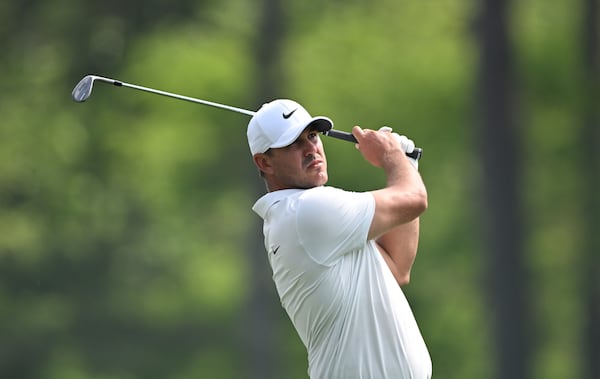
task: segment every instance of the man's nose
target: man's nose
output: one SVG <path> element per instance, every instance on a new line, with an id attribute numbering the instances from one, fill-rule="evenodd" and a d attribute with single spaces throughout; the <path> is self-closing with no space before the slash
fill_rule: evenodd
<path id="1" fill-rule="evenodd" d="M 305 156 L 312 155 L 314 155 L 317 151 L 317 147 L 318 145 L 316 141 L 314 141 L 306 140 L 304 146 Z"/>

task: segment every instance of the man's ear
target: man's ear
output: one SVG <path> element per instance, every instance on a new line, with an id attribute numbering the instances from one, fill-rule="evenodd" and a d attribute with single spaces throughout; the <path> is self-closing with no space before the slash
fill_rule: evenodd
<path id="1" fill-rule="evenodd" d="M 263 153 L 258 153 L 253 156 L 253 159 L 255 163 L 259 170 L 265 173 L 272 173 L 272 167 L 269 156 Z"/>

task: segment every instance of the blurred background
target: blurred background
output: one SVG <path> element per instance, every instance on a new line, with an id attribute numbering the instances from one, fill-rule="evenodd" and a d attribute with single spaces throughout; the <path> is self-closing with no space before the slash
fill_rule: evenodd
<path id="1" fill-rule="evenodd" d="M 194 0 L 166 1 L 3 0 L 0 5 L 0 378 L 12 379 L 307 378 L 306 352 L 277 299 L 262 243 L 261 222 L 250 206 L 266 191 L 253 166 L 246 142 L 247 116 L 99 83 L 86 104 L 72 102 L 70 91 L 85 74 L 93 74 L 254 110 L 273 98 L 291 98 L 303 104 L 312 114 L 332 117 L 337 129 L 348 131 L 356 124 L 375 129 L 385 124 L 410 137 L 425 150 L 420 169 L 429 191 L 429 210 L 423 215 L 420 247 L 407 294 L 432 357 L 434 378 L 561 379 L 600 379 L 600 232 L 600 161 L 598 0 L 457 0 L 411 1 Z M 323 137 L 329 161 L 330 185 L 361 191 L 379 188 L 386 182 L 381 172 L 365 163 L 351 144 Z"/>

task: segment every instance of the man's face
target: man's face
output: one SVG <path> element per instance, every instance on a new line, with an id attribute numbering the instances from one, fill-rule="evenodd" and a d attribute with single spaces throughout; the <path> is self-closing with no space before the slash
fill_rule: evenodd
<path id="1" fill-rule="evenodd" d="M 319 137 L 319 133 L 315 128 L 309 127 L 299 136 L 297 140 L 290 145 L 282 148 L 274 148 L 262 155 L 265 160 L 266 166 L 262 169 L 270 191 L 282 189 L 297 188 L 303 189 L 317 187 L 325 184 L 328 180 L 327 167 L 327 163 L 322 143 Z"/>

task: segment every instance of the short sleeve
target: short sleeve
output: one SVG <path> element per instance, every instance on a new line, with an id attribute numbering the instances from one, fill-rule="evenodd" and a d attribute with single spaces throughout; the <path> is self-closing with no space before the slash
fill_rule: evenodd
<path id="1" fill-rule="evenodd" d="M 375 209 L 375 200 L 370 192 L 353 192 L 345 191 L 331 187 L 320 187 L 304 192 L 297 205 L 297 231 L 300 242 L 311 257 L 318 263 L 327 265 L 331 264 L 340 256 L 362 247 L 367 241 L 368 233 L 373 217 Z"/>

